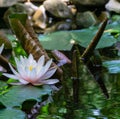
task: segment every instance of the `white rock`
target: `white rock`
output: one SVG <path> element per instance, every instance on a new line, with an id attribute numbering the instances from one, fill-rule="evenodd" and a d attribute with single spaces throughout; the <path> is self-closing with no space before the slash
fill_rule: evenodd
<path id="1" fill-rule="evenodd" d="M 120 2 L 119 2 L 116 0 L 110 0 L 105 6 L 105 7 L 108 11 L 112 11 L 118 13 L 120 13 Z"/>
<path id="2" fill-rule="evenodd" d="M 45 29 L 47 25 L 46 23 L 47 21 L 47 16 L 45 11 L 46 11 L 43 5 L 41 5 L 34 14 L 32 18 L 33 22 L 34 20 L 34 25 L 40 28 Z"/>

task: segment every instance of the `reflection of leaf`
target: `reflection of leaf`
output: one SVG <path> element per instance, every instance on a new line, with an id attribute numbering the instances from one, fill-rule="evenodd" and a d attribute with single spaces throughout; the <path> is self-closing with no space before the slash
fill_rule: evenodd
<path id="1" fill-rule="evenodd" d="M 43 35 L 41 36 L 40 34 L 39 38 L 41 43 L 45 49 L 52 50 L 56 49 L 59 50 L 71 50 L 71 49 L 73 45 L 72 43 L 71 45 L 71 41 L 73 40 L 78 44 L 81 46 L 86 47 L 88 46 L 93 38 L 96 34 L 98 30 L 98 27 L 89 27 L 91 28 L 79 30 L 65 31 L 54 32 L 50 34 Z M 100 41 L 97 46 L 96 48 L 103 48 L 112 46 L 116 41 L 116 39 L 108 32 L 104 32 L 102 37 L 101 37 Z"/>
<path id="2" fill-rule="evenodd" d="M 20 110 L 14 109 L 8 108 L 10 109 L 1 109 L 0 112 L 0 119 L 25 119 L 25 113 Z"/>
<path id="3" fill-rule="evenodd" d="M 1 95 L 0 97 L 0 101 L 3 105 L 7 107 L 20 106 L 24 101 L 32 99 L 34 100 L 41 101 L 42 99 L 41 100 L 42 96 L 49 94 L 48 95 L 51 93 L 51 89 L 50 87 L 46 85 L 42 87 L 36 87 L 29 85 L 27 86 L 15 86 L 11 87 L 11 88 L 5 95 Z"/>
<path id="4" fill-rule="evenodd" d="M 114 60 L 110 61 L 107 61 L 103 62 L 103 66 L 107 68 L 110 73 L 120 73 L 120 60 Z"/>

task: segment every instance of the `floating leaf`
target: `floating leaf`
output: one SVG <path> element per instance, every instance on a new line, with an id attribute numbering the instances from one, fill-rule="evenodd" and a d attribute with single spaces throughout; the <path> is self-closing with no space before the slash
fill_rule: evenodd
<path id="1" fill-rule="evenodd" d="M 105 32 L 116 33 L 120 33 L 120 26 L 119 28 L 120 22 L 116 21 L 115 22 L 111 22 L 113 23 L 107 25 L 106 30 Z"/>
<path id="2" fill-rule="evenodd" d="M 90 43 L 93 38 L 96 34 L 98 30 L 98 26 L 96 27 L 91 27 L 87 29 L 78 30 L 66 31 L 62 31 L 54 32 L 49 34 L 43 35 L 39 35 L 39 39 L 44 48 L 50 50 L 55 50 L 53 49 L 60 50 L 71 50 L 71 49 L 74 44 L 73 42 L 72 44 L 72 41 L 76 41 L 74 42 L 76 43 L 83 47 L 87 47 Z M 111 32 L 104 32 L 96 48 L 103 48 L 112 46 L 116 41 L 116 39 L 109 33 Z"/>
<path id="3" fill-rule="evenodd" d="M 0 112 L 0 119 L 25 119 L 25 113 L 23 111 L 15 109 L 10 108 L 6 109 L 8 108 L 4 109 L 1 109 Z"/>
<path id="4" fill-rule="evenodd" d="M 29 85 L 27 86 L 15 86 L 11 87 L 11 89 L 5 94 L 0 96 L 0 101 L 4 106 L 8 107 L 21 106 L 21 105 L 24 101 L 28 100 L 32 99 L 30 100 L 42 101 L 42 96 L 46 95 L 50 95 L 51 93 L 51 88 L 47 85 L 42 86 L 44 87 L 36 87 Z"/>
<path id="5" fill-rule="evenodd" d="M 71 50 L 73 45 L 73 44 L 70 43 L 70 42 L 72 39 L 71 33 L 68 31 L 60 31 L 58 32 L 54 32 L 50 34 L 43 35 L 39 35 L 39 39 L 43 47 L 48 50 L 56 50 L 54 49 L 59 50 Z"/>
<path id="6" fill-rule="evenodd" d="M 116 73 L 120 73 L 120 60 L 114 60 L 110 61 L 107 61 L 103 62 L 103 66 L 107 68 L 109 72 L 110 73 L 114 73 L 114 74 Z"/>

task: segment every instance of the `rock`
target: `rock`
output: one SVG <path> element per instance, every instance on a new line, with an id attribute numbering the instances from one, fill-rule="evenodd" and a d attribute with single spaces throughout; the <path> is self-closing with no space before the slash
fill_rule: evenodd
<path id="1" fill-rule="evenodd" d="M 24 6 L 28 15 L 32 16 L 34 12 L 39 8 L 33 4 L 29 1 L 28 1 L 24 3 Z"/>
<path id="2" fill-rule="evenodd" d="M 99 6 L 104 5 L 109 1 L 107 0 L 70 0 L 73 4 L 77 4 L 91 6 Z"/>
<path id="3" fill-rule="evenodd" d="M 67 21 L 60 21 L 56 23 L 50 27 L 46 28 L 44 32 L 46 34 L 56 31 L 60 31 L 63 30 L 61 31 L 66 30 L 75 29 L 76 27 L 76 25 L 71 22 L 73 21 L 69 21 L 65 20 Z"/>
<path id="4" fill-rule="evenodd" d="M 45 0 L 47 1 L 43 2 L 43 4 L 46 10 L 54 16 L 60 18 L 71 18 L 72 17 L 72 13 L 70 9 L 67 5 L 68 4 L 66 4 L 61 0 Z"/>
<path id="5" fill-rule="evenodd" d="M 47 19 L 47 17 L 44 6 L 42 5 L 41 5 L 34 14 L 32 18 L 33 23 L 34 21 L 34 26 L 37 27 L 44 29 L 46 28 L 47 24 L 46 25 Z"/>
<path id="6" fill-rule="evenodd" d="M 120 2 L 116 0 L 110 0 L 105 6 L 105 7 L 108 11 L 112 11 L 118 13 L 120 13 Z"/>
<path id="7" fill-rule="evenodd" d="M 17 3 L 19 1 L 17 0 L 0 0 L 0 7 L 8 7 L 13 5 Z"/>
<path id="8" fill-rule="evenodd" d="M 87 27 L 97 24 L 98 22 L 97 16 L 92 12 L 91 11 L 87 11 L 82 13 L 77 13 L 76 18 L 76 24 L 80 27 Z"/>

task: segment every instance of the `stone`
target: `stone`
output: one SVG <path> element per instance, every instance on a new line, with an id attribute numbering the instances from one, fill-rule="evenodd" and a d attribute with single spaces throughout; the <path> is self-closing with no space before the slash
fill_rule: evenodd
<path id="1" fill-rule="evenodd" d="M 73 21 L 69 21 L 65 20 L 67 21 L 60 21 L 56 23 L 50 27 L 46 28 L 44 33 L 46 34 L 56 31 L 60 31 L 63 30 L 61 31 L 66 30 L 75 29 L 76 27 L 77 26 L 73 23 L 71 22 Z"/>
<path id="2" fill-rule="evenodd" d="M 24 7 L 26 10 L 29 16 L 32 16 L 34 12 L 38 9 L 38 7 L 34 5 L 34 4 L 29 1 L 24 3 Z"/>
<path id="3" fill-rule="evenodd" d="M 0 7 L 8 7 L 13 5 L 17 3 L 19 1 L 17 0 L 0 0 Z"/>
<path id="4" fill-rule="evenodd" d="M 97 17 L 94 13 L 90 11 L 88 11 L 81 13 L 77 13 L 76 18 L 76 24 L 81 27 L 86 27 L 84 28 L 89 27 L 98 23 L 98 21 Z"/>
<path id="5" fill-rule="evenodd" d="M 118 13 L 120 13 L 120 2 L 116 0 L 110 0 L 105 6 L 105 7 L 108 11 L 112 11 Z"/>
<path id="6" fill-rule="evenodd" d="M 46 10 L 54 16 L 60 18 L 71 18 L 72 17 L 72 13 L 70 9 L 67 5 L 66 3 L 61 0 L 45 0 L 47 1 L 43 2 L 43 4 Z"/>
<path id="7" fill-rule="evenodd" d="M 99 6 L 104 5 L 109 1 L 107 0 L 70 0 L 72 3 L 77 4 L 91 6 Z"/>
<path id="8" fill-rule="evenodd" d="M 42 28 L 40 29 L 45 29 L 47 26 L 46 21 L 47 23 L 47 17 L 44 6 L 42 4 L 36 11 L 33 15 L 32 20 L 34 22 L 34 26 L 37 27 Z"/>

